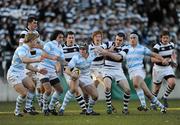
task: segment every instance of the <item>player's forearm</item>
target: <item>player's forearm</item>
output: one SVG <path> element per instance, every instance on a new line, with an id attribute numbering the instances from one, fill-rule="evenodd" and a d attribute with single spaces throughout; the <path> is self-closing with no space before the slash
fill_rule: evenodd
<path id="1" fill-rule="evenodd" d="M 160 55 L 156 53 L 153 52 L 152 54 L 152 58 L 154 58 L 154 60 L 152 61 L 163 62 L 164 58 Z"/>
<path id="2" fill-rule="evenodd" d="M 66 67 L 65 72 L 65 73 L 71 77 L 72 73 L 70 69 L 71 68 Z"/>
<path id="3" fill-rule="evenodd" d="M 152 57 L 151 57 L 151 62 L 156 63 L 160 63 L 162 61 L 156 58 Z"/>
<path id="4" fill-rule="evenodd" d="M 29 71 L 30 70 L 34 72 L 38 72 L 39 70 L 31 65 L 32 64 L 27 64 L 26 67 Z"/>
<path id="5" fill-rule="evenodd" d="M 29 58 L 23 57 L 22 60 L 23 63 L 31 63 L 40 62 L 41 61 L 40 58 Z"/>
<path id="6" fill-rule="evenodd" d="M 42 57 L 43 55 L 43 57 L 51 60 L 55 60 L 55 57 L 49 55 L 47 52 L 43 51 Z"/>
<path id="7" fill-rule="evenodd" d="M 120 55 L 115 54 L 111 52 L 106 52 L 106 54 L 104 55 L 111 57 L 112 59 L 117 61 L 122 60 L 122 56 Z"/>

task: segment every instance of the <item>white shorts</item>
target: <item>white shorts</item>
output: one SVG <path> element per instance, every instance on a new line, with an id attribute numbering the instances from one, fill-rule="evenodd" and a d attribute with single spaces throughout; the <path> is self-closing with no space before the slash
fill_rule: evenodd
<path id="1" fill-rule="evenodd" d="M 143 69 L 140 69 L 136 70 L 129 72 L 130 78 L 132 81 L 133 77 L 138 76 L 143 77 L 141 78 L 145 79 L 146 75 L 145 71 Z"/>
<path id="2" fill-rule="evenodd" d="M 93 83 L 93 78 L 92 80 L 91 76 L 85 75 L 82 76 L 81 74 L 79 78 L 80 83 L 83 87 L 86 86 L 94 84 Z"/>
<path id="3" fill-rule="evenodd" d="M 22 84 L 22 80 L 26 78 L 27 77 L 25 73 L 26 72 L 21 71 L 23 72 L 13 72 L 13 70 L 9 69 L 7 75 L 7 79 L 8 83 L 12 85 L 13 86 L 15 86 L 17 84 Z"/>
<path id="4" fill-rule="evenodd" d="M 39 73 L 38 72 L 38 76 L 39 80 L 46 78 L 49 78 L 47 79 L 52 80 L 58 78 L 58 76 L 55 69 L 49 68 L 43 66 L 39 66 L 39 69 L 44 68 L 48 71 L 48 73 L 44 75 Z"/>
<path id="5" fill-rule="evenodd" d="M 127 80 L 126 75 L 125 77 L 124 73 L 122 69 L 110 69 L 104 68 L 103 71 L 103 77 L 110 77 L 110 78 L 115 80 L 116 82 L 122 80 Z"/>
<path id="6" fill-rule="evenodd" d="M 93 80 L 97 80 L 97 78 L 102 78 L 103 76 L 103 69 L 100 65 L 100 67 L 91 67 L 90 69 L 91 75 L 93 79 Z"/>
<path id="7" fill-rule="evenodd" d="M 173 68 L 170 66 L 165 67 L 161 66 L 154 66 L 153 69 L 153 74 L 152 72 L 153 79 L 153 83 L 161 83 L 163 79 L 167 76 L 175 76 Z"/>

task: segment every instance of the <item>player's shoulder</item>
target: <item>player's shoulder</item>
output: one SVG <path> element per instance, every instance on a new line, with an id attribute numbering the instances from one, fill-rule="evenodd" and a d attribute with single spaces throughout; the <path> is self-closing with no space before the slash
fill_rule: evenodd
<path id="1" fill-rule="evenodd" d="M 75 60 L 80 60 L 80 54 L 79 53 L 74 55 L 73 55 L 72 59 Z"/>
<path id="2" fill-rule="evenodd" d="M 138 49 L 142 50 L 145 49 L 143 50 L 148 49 L 148 47 L 144 45 L 138 44 L 137 47 Z"/>
<path id="3" fill-rule="evenodd" d="M 103 41 L 102 48 L 106 49 L 109 48 L 114 45 L 114 42 L 112 41 L 105 41 L 104 43 Z"/>
<path id="4" fill-rule="evenodd" d="M 160 42 L 158 41 L 153 47 L 153 48 L 157 48 L 158 49 L 162 46 Z"/>
<path id="5" fill-rule="evenodd" d="M 94 46 L 93 42 L 92 44 L 91 42 L 88 46 L 90 47 L 88 48 L 93 48 Z"/>
<path id="6" fill-rule="evenodd" d="M 174 47 L 176 45 L 172 42 L 170 42 L 168 43 Z"/>
<path id="7" fill-rule="evenodd" d="M 47 45 L 45 46 L 49 45 L 53 45 L 52 41 L 48 41 L 43 45 Z"/>
<path id="8" fill-rule="evenodd" d="M 29 32 L 25 30 L 23 30 L 22 32 L 21 30 L 20 37 L 21 38 L 25 38 L 25 35 Z"/>
<path id="9" fill-rule="evenodd" d="M 35 30 L 32 32 L 38 34 L 40 33 L 36 30 Z"/>
<path id="10" fill-rule="evenodd" d="M 22 44 L 24 45 L 18 47 L 16 50 L 18 52 L 23 52 L 28 50 L 29 48 L 26 44 Z"/>

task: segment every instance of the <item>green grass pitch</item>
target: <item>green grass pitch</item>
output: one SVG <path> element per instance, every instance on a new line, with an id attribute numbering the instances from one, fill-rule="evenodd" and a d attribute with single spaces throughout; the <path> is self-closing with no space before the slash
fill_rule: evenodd
<path id="1" fill-rule="evenodd" d="M 140 112 L 136 109 L 140 102 L 136 101 L 130 101 L 129 108 L 130 114 L 126 116 L 121 113 L 122 107 L 122 99 L 121 101 L 115 100 L 113 100 L 113 104 L 116 108 L 118 112 L 111 115 L 107 115 L 106 112 L 106 105 L 105 101 L 98 101 L 94 108 L 95 110 L 96 111 L 101 113 L 101 115 L 99 116 L 92 116 L 80 115 L 80 109 L 78 105 L 75 101 L 70 102 L 66 109 L 64 116 L 44 116 L 41 112 L 40 114 L 35 116 L 31 116 L 27 114 L 23 115 L 25 116 L 20 118 L 14 116 L 13 113 L 15 105 L 15 102 L 4 102 L 0 103 L 0 125 L 180 125 L 180 100 L 169 100 L 169 103 L 170 107 L 167 112 L 166 114 L 163 114 L 159 111 L 154 111 Z M 37 104 L 36 106 L 37 110 L 39 110 Z"/>

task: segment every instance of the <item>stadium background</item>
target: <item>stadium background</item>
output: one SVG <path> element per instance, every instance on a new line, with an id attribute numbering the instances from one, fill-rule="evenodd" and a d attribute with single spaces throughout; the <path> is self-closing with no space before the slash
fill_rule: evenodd
<path id="1" fill-rule="evenodd" d="M 129 32 L 136 31 L 140 34 L 140 42 L 144 45 L 150 48 L 158 41 L 160 31 L 164 29 L 168 29 L 171 34 L 171 39 L 176 45 L 178 56 L 178 63 L 180 67 L 180 2 L 177 0 L 44 0 L 1 0 L 0 3 L 0 61 L 0 101 L 10 101 L 15 100 L 16 94 L 12 88 L 7 85 L 6 78 L 6 72 L 9 67 L 13 53 L 17 46 L 20 32 L 26 27 L 26 20 L 29 15 L 36 15 L 38 18 L 38 30 L 40 34 L 42 40 L 46 42 L 48 41 L 51 33 L 56 29 L 62 30 L 65 32 L 71 30 L 76 33 L 76 41 L 77 43 L 81 42 L 85 40 L 90 41 L 91 36 L 92 32 L 98 30 L 102 30 L 104 34 L 104 38 L 103 41 L 113 40 L 113 36 L 118 32 L 121 31 L 125 32 L 128 37 Z M 146 80 L 150 88 L 151 85 L 151 64 L 148 58 L 146 60 L 147 62 L 145 66 L 147 72 L 147 76 Z M 179 91 L 180 85 L 177 84 L 176 88 L 171 97 L 174 98 L 179 98 Z M 120 92 L 114 83 L 113 87 L 115 88 L 113 92 L 114 97 L 117 98 L 123 97 L 119 94 Z M 180 75 L 180 70 L 179 66 L 176 70 L 176 75 L 179 79 Z M 104 89 L 99 88 L 100 91 L 100 98 L 103 99 L 103 92 L 101 92 Z M 176 82 L 179 83 L 179 80 Z M 67 89 L 67 86 L 64 87 Z"/>

